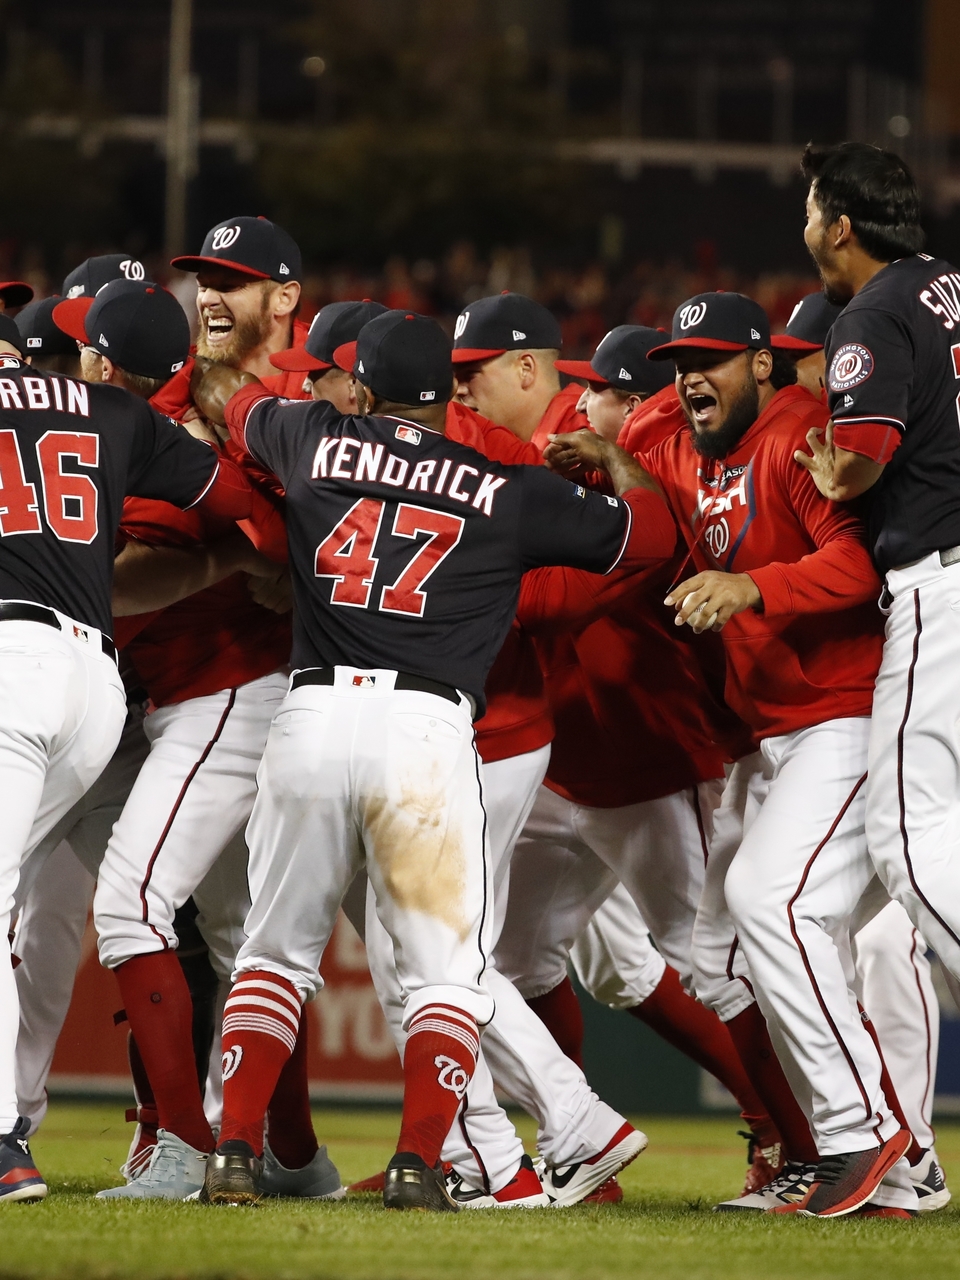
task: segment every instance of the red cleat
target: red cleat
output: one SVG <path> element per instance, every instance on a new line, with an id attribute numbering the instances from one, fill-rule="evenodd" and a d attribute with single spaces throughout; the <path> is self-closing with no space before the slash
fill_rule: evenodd
<path id="1" fill-rule="evenodd" d="M 372 1176 L 347 1186 L 348 1194 L 375 1194 L 382 1195 L 385 1187 L 385 1171 L 382 1171 Z"/>
<path id="2" fill-rule="evenodd" d="M 581 1202 L 585 1204 L 613 1204 L 622 1202 L 624 1194 L 621 1186 L 616 1176 L 612 1176 Z"/>
<path id="3" fill-rule="evenodd" d="M 909 1210 L 901 1208 L 882 1206 L 868 1203 L 854 1212 L 851 1216 L 863 1218 L 879 1218 L 901 1220 L 910 1220 L 918 1216 L 918 1211 Z"/>

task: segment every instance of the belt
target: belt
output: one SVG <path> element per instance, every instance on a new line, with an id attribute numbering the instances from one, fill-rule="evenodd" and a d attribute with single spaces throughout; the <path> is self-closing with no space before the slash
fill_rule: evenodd
<path id="1" fill-rule="evenodd" d="M 939 554 L 940 562 L 942 567 L 949 567 L 960 562 L 960 546 L 956 546 L 946 549 L 940 550 Z"/>
<path id="2" fill-rule="evenodd" d="M 418 691 L 433 694 L 459 705 L 462 697 L 455 688 L 434 680 L 398 671 L 394 685 L 395 690 L 408 691 Z M 335 682 L 335 667 L 302 669 L 294 674 L 291 684 L 291 690 L 306 685 L 317 685 L 332 686 Z"/>
<path id="3" fill-rule="evenodd" d="M 41 605 L 22 602 L 0 602 L 0 621 L 30 621 L 50 626 L 59 631 L 63 630 L 60 619 L 54 610 Z M 100 632 L 102 652 L 116 663 L 117 657 L 117 650 L 112 640 Z"/>

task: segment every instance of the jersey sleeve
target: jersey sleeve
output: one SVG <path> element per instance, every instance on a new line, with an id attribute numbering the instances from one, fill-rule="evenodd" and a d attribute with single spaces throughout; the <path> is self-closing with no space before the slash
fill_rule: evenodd
<path id="1" fill-rule="evenodd" d="M 325 420 L 339 420 L 342 416 L 331 403 L 323 401 L 287 401 L 265 394 L 262 384 L 251 383 L 241 388 L 226 404 L 225 421 L 233 441 L 255 460 L 279 478 L 284 485 L 299 456 L 308 429 L 312 431 Z"/>
<path id="2" fill-rule="evenodd" d="M 131 397 L 134 437 L 129 461 L 126 492 L 134 496 L 163 500 L 181 508 L 189 507 L 201 499 L 215 481 L 219 467 L 218 454 L 211 446 L 195 438 L 144 402 Z"/>
<path id="3" fill-rule="evenodd" d="M 541 468 L 525 467 L 521 472 L 523 493 L 519 532 L 521 560 L 524 570 L 549 565 L 563 565 L 596 573 L 608 573 L 621 561 L 631 532 L 632 516 L 629 504 L 619 499 L 594 492 L 565 480 Z"/>
<path id="4" fill-rule="evenodd" d="M 914 350 L 909 334 L 898 318 L 888 312 L 864 308 L 854 308 L 843 313 L 835 322 L 830 334 L 827 352 L 827 389 L 836 446 L 883 464 L 888 462 L 899 445 L 907 425 L 907 410 L 914 377 Z"/>

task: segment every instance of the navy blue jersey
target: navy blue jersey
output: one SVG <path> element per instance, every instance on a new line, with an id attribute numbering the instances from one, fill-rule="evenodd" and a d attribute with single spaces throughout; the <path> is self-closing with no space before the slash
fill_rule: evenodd
<path id="1" fill-rule="evenodd" d="M 392 417 L 342 416 L 326 402 L 288 402 L 266 397 L 256 402 L 247 416 L 244 443 L 253 456 L 278 476 L 286 489 L 289 549 L 296 604 L 293 659 L 295 668 L 341 665 L 398 670 L 437 680 L 471 694 L 482 712 L 485 678 L 513 619 L 523 572 L 539 566 L 563 564 L 595 572 L 608 572 L 620 559 L 631 524 L 628 504 L 574 485 L 539 467 L 501 465 L 425 426 Z"/>
<path id="2" fill-rule="evenodd" d="M 162 499 L 184 508 L 200 498 L 217 474 L 217 454 L 138 398 L 123 390 L 37 371 L 16 358 L 4 356 L 0 358 L 0 599 L 33 601 L 57 609 L 75 619 L 111 634 L 111 598 L 116 532 L 125 495 Z"/>
<path id="3" fill-rule="evenodd" d="M 868 526 L 874 557 L 881 571 L 912 562 L 934 551 L 960 545 L 960 291 L 960 273 L 949 263 L 920 253 L 885 266 L 861 289 L 833 324 L 826 347 L 828 401 L 842 447 L 847 430 L 855 441 L 857 429 L 877 424 L 891 433 L 886 450 L 873 454 L 879 462 L 888 460 L 879 482 L 868 492 Z"/>

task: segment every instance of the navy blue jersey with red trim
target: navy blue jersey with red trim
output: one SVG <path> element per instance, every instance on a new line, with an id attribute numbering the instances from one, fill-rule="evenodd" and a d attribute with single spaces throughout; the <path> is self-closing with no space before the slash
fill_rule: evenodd
<path id="1" fill-rule="evenodd" d="M 6 355 L 0 358 L 0 599 L 32 601 L 55 609 L 109 634 L 111 630 L 111 598 L 116 534 L 125 495 L 162 499 L 184 508 L 199 500 L 213 482 L 219 465 L 216 453 L 132 394 L 109 385 L 93 384 L 34 370 L 18 359 Z"/>
<path id="2" fill-rule="evenodd" d="M 960 272 L 948 261 L 919 254 L 886 265 L 861 289 L 833 324 L 826 348 L 827 388 L 836 444 L 885 463 L 884 473 L 867 495 L 869 537 L 874 557 L 881 571 L 915 561 L 932 552 L 960 544 Z"/>
<path id="3" fill-rule="evenodd" d="M 291 402 L 262 397 L 262 389 L 250 386 L 230 400 L 226 417 L 233 436 L 280 478 L 286 492 L 289 550 L 296 602 L 293 659 L 295 668 L 342 665 L 404 671 L 443 682 L 472 695 L 482 714 L 485 677 L 514 618 L 522 573 L 539 565 L 564 564 L 595 572 L 607 572 L 619 561 L 630 530 L 629 504 L 569 483 L 539 467 L 503 465 L 420 424 L 397 418 L 342 416 L 326 402 Z"/>

